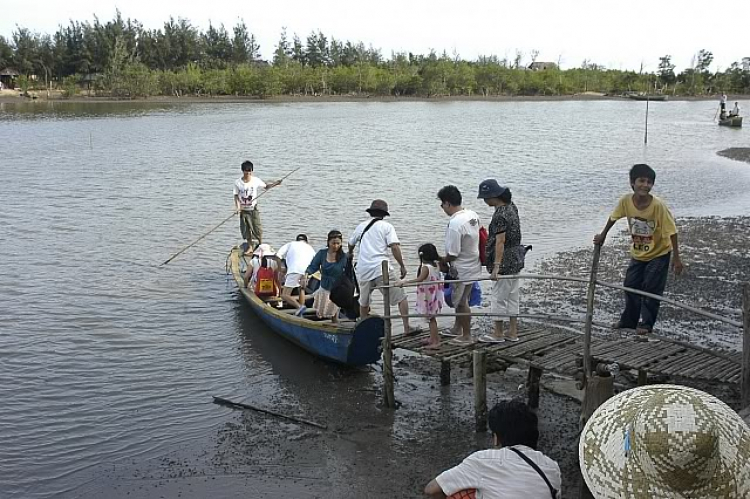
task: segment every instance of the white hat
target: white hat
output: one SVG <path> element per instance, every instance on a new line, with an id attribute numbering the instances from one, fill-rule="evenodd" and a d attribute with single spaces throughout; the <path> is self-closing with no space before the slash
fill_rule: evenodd
<path id="1" fill-rule="evenodd" d="M 582 474 L 592 494 L 598 499 L 631 499 L 672 498 L 731 499 L 750 498 L 750 430 L 738 414 L 718 399 L 702 391 L 677 385 L 650 385 L 627 390 L 608 400 L 597 409 L 587 423 L 580 437 L 579 456 Z"/>
<path id="2" fill-rule="evenodd" d="M 265 243 L 258 245 L 252 254 L 261 258 L 264 256 L 271 256 L 275 255 L 275 250 L 268 244 Z"/>

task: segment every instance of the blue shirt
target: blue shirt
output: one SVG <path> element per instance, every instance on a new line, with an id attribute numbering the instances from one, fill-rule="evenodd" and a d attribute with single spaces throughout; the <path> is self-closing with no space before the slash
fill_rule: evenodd
<path id="1" fill-rule="evenodd" d="M 321 288 L 327 291 L 331 290 L 335 282 L 343 273 L 348 260 L 346 253 L 338 262 L 327 262 L 327 247 L 317 252 L 307 269 L 305 274 L 312 274 L 320 270 L 321 272 Z"/>

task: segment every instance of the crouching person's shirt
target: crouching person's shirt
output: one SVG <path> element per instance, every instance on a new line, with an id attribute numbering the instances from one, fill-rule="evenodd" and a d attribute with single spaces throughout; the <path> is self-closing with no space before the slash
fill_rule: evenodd
<path id="1" fill-rule="evenodd" d="M 476 499 L 551 499 L 551 493 L 549 487 L 541 476 L 519 456 L 508 448 L 480 450 L 469 456 L 460 464 L 440 474 L 436 480 L 445 495 L 449 496 L 461 490 L 476 489 Z M 558 490 L 558 498 L 561 497 L 561 473 L 557 463 L 542 453 L 521 445 L 515 447 L 535 463 L 547 477 L 553 487 Z"/>

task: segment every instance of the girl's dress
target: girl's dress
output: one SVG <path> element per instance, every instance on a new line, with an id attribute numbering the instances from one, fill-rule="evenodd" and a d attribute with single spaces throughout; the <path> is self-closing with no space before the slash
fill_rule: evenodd
<path id="1" fill-rule="evenodd" d="M 439 269 L 431 265 L 425 265 L 430 272 L 424 284 L 417 285 L 417 294 L 416 307 L 417 313 L 432 317 L 437 315 L 441 311 L 443 303 L 443 287 L 439 284 L 435 284 L 435 281 L 442 281 Z"/>

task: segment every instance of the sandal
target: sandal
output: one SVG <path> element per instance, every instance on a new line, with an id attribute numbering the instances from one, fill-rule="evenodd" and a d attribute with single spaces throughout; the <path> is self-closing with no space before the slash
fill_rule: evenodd
<path id="1" fill-rule="evenodd" d="M 484 334 L 478 337 L 478 341 L 484 343 L 503 343 L 506 341 L 505 338 L 501 337 L 497 337 L 493 335 L 489 334 Z"/>
<path id="2" fill-rule="evenodd" d="M 424 350 L 434 351 L 439 350 L 441 346 L 440 346 L 439 342 L 438 344 L 436 344 L 429 343 L 424 346 Z"/>
<path id="3" fill-rule="evenodd" d="M 403 335 L 405 337 L 409 337 L 418 335 L 422 333 L 423 332 L 422 328 L 418 327 L 410 327 L 409 330 L 404 332 Z"/>
<path id="4" fill-rule="evenodd" d="M 470 345 L 475 343 L 475 339 L 471 338 L 467 340 L 460 339 L 460 337 L 456 337 L 451 340 L 450 341 L 451 344 L 458 345 Z"/>

